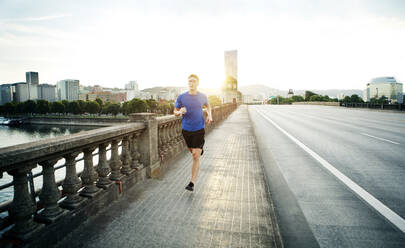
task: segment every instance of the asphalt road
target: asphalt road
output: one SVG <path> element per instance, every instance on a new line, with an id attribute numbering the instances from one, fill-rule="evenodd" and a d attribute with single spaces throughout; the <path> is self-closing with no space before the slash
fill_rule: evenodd
<path id="1" fill-rule="evenodd" d="M 280 224 L 281 234 L 287 247 L 405 247 L 405 113 L 375 111 L 337 107 L 294 105 L 259 105 L 249 107 L 249 112 L 254 128 Z"/>

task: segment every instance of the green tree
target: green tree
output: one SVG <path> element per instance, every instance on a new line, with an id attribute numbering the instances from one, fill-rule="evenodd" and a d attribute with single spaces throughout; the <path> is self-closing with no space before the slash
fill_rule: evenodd
<path id="1" fill-rule="evenodd" d="M 16 111 L 15 112 L 20 114 L 23 113 L 24 113 L 24 106 L 25 106 L 24 102 L 19 102 L 15 104 L 16 108 Z"/>
<path id="2" fill-rule="evenodd" d="M 166 115 L 166 114 L 170 113 L 171 108 L 169 103 L 164 101 L 163 102 L 159 102 L 158 105 L 158 109 L 159 113 Z"/>
<path id="3" fill-rule="evenodd" d="M 110 104 L 107 107 L 107 113 L 110 113 L 115 116 L 120 112 L 120 104 L 114 103 Z"/>
<path id="4" fill-rule="evenodd" d="M 212 106 L 210 107 L 220 106 L 221 104 L 221 100 L 218 96 L 214 95 L 210 95 L 212 96 L 208 96 L 208 100 L 210 105 Z"/>
<path id="5" fill-rule="evenodd" d="M 41 100 L 37 100 L 37 112 L 41 114 L 45 114 L 50 112 L 50 103 L 46 100 L 39 99 Z"/>
<path id="6" fill-rule="evenodd" d="M 292 101 L 295 102 L 301 102 L 305 100 L 303 96 L 297 95 L 295 95 L 291 97 Z"/>
<path id="7" fill-rule="evenodd" d="M 69 110 L 69 101 L 65 100 L 62 100 L 61 102 L 64 106 L 65 113 L 67 113 Z"/>
<path id="8" fill-rule="evenodd" d="M 363 101 L 363 99 L 356 94 L 353 94 L 350 98 L 350 102 L 353 103 L 362 103 Z"/>
<path id="9" fill-rule="evenodd" d="M 76 115 L 81 113 L 81 110 L 78 102 L 76 101 L 71 101 L 73 102 L 69 102 L 68 108 L 68 112 L 72 114 L 75 114 Z"/>
<path id="10" fill-rule="evenodd" d="M 86 112 L 90 113 L 91 114 L 96 114 L 100 112 L 101 108 L 97 101 L 89 101 L 86 105 Z"/>
<path id="11" fill-rule="evenodd" d="M 97 97 L 95 101 L 99 104 L 100 107 L 103 107 L 103 103 L 102 99 L 98 98 Z"/>
<path id="12" fill-rule="evenodd" d="M 127 107 L 127 114 L 130 113 L 135 113 L 146 112 L 148 107 L 146 101 L 137 98 L 133 98 L 129 103 Z"/>
<path id="13" fill-rule="evenodd" d="M 147 99 L 146 102 L 147 103 L 149 112 L 155 113 L 157 111 L 158 107 L 158 102 L 156 100 L 152 99 Z"/>
<path id="14" fill-rule="evenodd" d="M 305 101 L 310 101 L 310 97 L 314 95 L 318 95 L 316 93 L 309 91 L 305 91 Z"/>
<path id="15" fill-rule="evenodd" d="M 36 109 L 37 105 L 35 101 L 31 100 L 28 100 L 24 102 L 24 108 L 23 108 L 25 113 L 35 113 L 36 111 Z"/>
<path id="16" fill-rule="evenodd" d="M 128 102 L 124 102 L 121 106 L 120 112 L 124 114 L 124 115 L 128 115 L 129 109 L 129 102 L 127 101 Z"/>
<path id="17" fill-rule="evenodd" d="M 349 103 L 351 100 L 352 99 L 348 96 L 345 96 L 342 101 L 344 103 Z"/>
<path id="18" fill-rule="evenodd" d="M 10 114 L 15 114 L 16 112 L 16 107 L 15 103 L 11 102 L 8 102 L 4 104 L 4 109 L 5 113 Z"/>
<path id="19" fill-rule="evenodd" d="M 309 99 L 309 101 L 323 101 L 323 97 L 319 95 L 312 95 Z"/>
<path id="20" fill-rule="evenodd" d="M 388 104 L 389 102 L 388 103 L 388 98 L 387 97 L 383 95 L 384 96 L 382 96 L 377 100 L 378 104 Z"/>
<path id="21" fill-rule="evenodd" d="M 52 102 L 51 105 L 51 112 L 56 113 L 64 113 L 66 112 L 65 107 L 65 106 L 62 102 L 58 101 L 54 102 Z"/>
<path id="22" fill-rule="evenodd" d="M 281 96 L 277 96 L 277 97 L 271 99 L 266 103 L 273 104 L 290 104 L 294 101 L 290 98 L 285 98 Z"/>
<path id="23" fill-rule="evenodd" d="M 81 111 L 81 115 L 82 114 L 84 113 L 86 108 L 86 103 L 87 105 L 86 101 L 81 100 L 77 100 L 78 103 Z"/>

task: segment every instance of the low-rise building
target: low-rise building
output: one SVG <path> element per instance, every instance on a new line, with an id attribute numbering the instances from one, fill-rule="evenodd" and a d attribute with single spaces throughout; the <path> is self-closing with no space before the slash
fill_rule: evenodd
<path id="1" fill-rule="evenodd" d="M 104 91 L 100 92 L 96 92 L 88 93 L 87 96 L 87 100 L 92 101 L 96 100 L 98 98 L 102 100 L 104 102 L 116 103 L 120 103 L 126 101 L 126 93 L 124 92 L 119 92 L 115 93 L 108 91 Z"/>
<path id="2" fill-rule="evenodd" d="M 364 93 L 365 97 L 363 97 L 365 101 L 369 102 L 373 98 L 379 98 L 383 96 L 387 97 L 388 101 L 394 103 L 403 103 L 403 85 L 396 80 L 395 77 L 379 77 L 371 80 L 367 85 L 367 87 Z"/>

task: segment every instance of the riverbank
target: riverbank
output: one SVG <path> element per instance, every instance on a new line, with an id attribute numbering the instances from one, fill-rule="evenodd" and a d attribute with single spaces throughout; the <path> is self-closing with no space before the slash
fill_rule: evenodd
<path id="1" fill-rule="evenodd" d="M 98 126 L 102 127 L 105 126 L 109 126 L 126 123 L 130 120 L 127 118 L 107 118 L 97 117 L 99 118 L 87 117 L 58 117 L 53 116 L 51 117 L 29 117 L 24 120 L 24 123 L 30 124 L 41 125 L 58 125 L 81 126 Z"/>

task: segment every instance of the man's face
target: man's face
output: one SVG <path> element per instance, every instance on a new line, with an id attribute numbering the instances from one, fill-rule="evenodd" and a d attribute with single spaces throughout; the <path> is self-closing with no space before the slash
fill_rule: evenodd
<path id="1" fill-rule="evenodd" d="M 189 89 L 192 90 L 196 90 L 198 85 L 198 82 L 196 78 L 192 77 L 191 77 L 189 78 L 188 79 Z"/>

